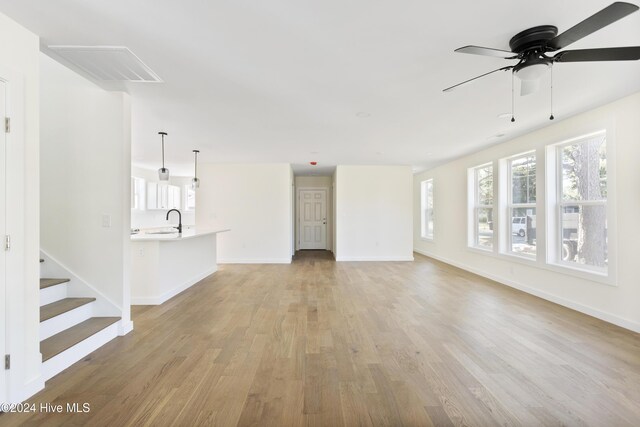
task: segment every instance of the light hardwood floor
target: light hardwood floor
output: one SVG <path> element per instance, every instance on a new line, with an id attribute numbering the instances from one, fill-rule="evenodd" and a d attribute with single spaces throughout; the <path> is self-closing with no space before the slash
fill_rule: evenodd
<path id="1" fill-rule="evenodd" d="M 45 390 L 29 401 L 65 404 L 69 402 L 90 403 L 92 410 L 88 414 L 0 415 L 0 425 L 78 425 L 105 426 L 144 425 L 234 425 L 413 426 L 582 425 L 607 426 L 640 425 L 640 339 L 639 335 L 418 255 L 415 262 L 335 263 L 324 253 L 303 252 L 292 265 L 224 265 L 218 273 L 159 307 L 134 307 L 135 330 L 126 337 L 120 337 L 49 381 Z"/>

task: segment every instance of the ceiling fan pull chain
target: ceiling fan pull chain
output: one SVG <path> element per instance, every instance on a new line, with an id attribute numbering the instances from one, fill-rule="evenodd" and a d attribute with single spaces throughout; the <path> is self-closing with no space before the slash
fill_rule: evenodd
<path id="1" fill-rule="evenodd" d="M 554 120 L 553 109 L 553 61 L 550 66 L 551 70 L 550 71 L 550 78 L 551 82 L 550 87 L 550 103 L 551 111 L 550 115 L 549 120 Z"/>
<path id="2" fill-rule="evenodd" d="M 514 95 L 514 74 L 512 71 L 511 93 L 512 109 L 512 113 L 511 122 L 515 122 L 515 109 L 514 104 L 515 106 Z"/>

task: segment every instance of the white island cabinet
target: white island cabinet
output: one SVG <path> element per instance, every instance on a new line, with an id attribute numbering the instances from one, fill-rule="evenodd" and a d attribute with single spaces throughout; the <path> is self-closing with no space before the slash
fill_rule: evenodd
<path id="1" fill-rule="evenodd" d="M 164 234 L 142 233 L 131 236 L 132 246 L 132 252 L 131 301 L 133 305 L 159 305 L 203 279 L 217 271 L 217 257 L 216 242 L 217 234 L 228 230 L 207 230 L 189 229 L 182 233 Z"/>

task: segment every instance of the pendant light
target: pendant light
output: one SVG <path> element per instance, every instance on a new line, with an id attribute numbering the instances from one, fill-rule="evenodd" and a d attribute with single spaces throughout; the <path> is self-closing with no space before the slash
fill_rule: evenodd
<path id="1" fill-rule="evenodd" d="M 200 181 L 197 177 L 197 158 L 199 151 L 200 150 L 193 150 L 194 155 L 195 159 L 194 166 L 194 179 L 193 177 L 191 184 L 191 188 L 194 190 L 200 187 Z"/>
<path id="2" fill-rule="evenodd" d="M 158 132 L 159 135 L 161 135 L 162 141 L 162 167 L 158 170 L 159 178 L 160 181 L 168 181 L 169 179 L 169 171 L 165 166 L 164 140 L 164 137 L 168 134 L 165 132 Z"/>

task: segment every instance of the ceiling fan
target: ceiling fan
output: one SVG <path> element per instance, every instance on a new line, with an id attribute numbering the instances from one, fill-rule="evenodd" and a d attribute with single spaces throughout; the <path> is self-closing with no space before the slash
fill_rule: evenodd
<path id="1" fill-rule="evenodd" d="M 620 47 L 573 50 L 566 50 L 549 57 L 548 53 L 560 50 L 592 33 L 597 31 L 638 10 L 638 5 L 622 2 L 615 2 L 564 32 L 558 35 L 557 27 L 550 25 L 543 25 L 527 29 L 513 36 L 509 42 L 511 51 L 475 46 L 466 46 L 456 49 L 455 52 L 489 56 L 519 61 L 515 65 L 511 65 L 500 68 L 470 79 L 442 90 L 448 92 L 488 75 L 500 71 L 512 70 L 512 77 L 517 76 L 521 81 L 521 95 L 526 95 L 536 91 L 541 77 L 554 63 L 598 61 L 615 61 L 636 60 L 640 59 L 640 46 Z"/>

